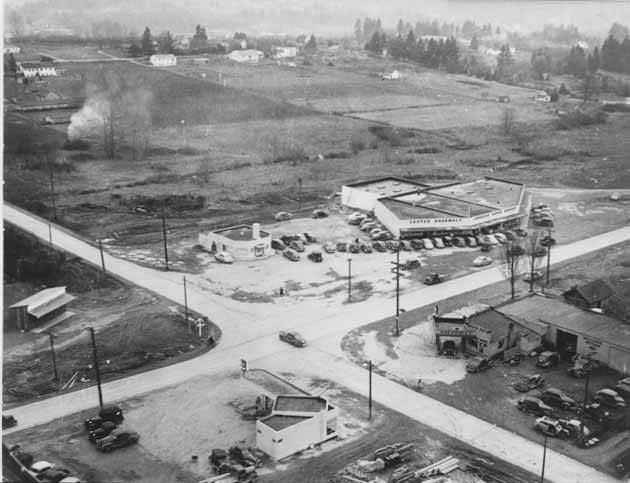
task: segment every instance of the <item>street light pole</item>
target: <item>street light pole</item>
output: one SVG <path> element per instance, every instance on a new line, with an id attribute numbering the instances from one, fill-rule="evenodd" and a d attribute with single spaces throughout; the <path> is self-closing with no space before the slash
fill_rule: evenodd
<path id="1" fill-rule="evenodd" d="M 348 302 L 351 302 L 351 265 L 352 257 L 350 256 L 349 255 L 347 259 L 348 263 Z"/>
<path id="2" fill-rule="evenodd" d="M 547 443 L 548 439 L 547 435 L 545 435 L 544 439 L 543 458 L 541 474 L 540 483 L 544 483 L 545 466 L 546 462 Z"/>
<path id="3" fill-rule="evenodd" d="M 395 329 L 395 334 L 397 338 L 399 335 L 399 324 L 400 306 L 399 302 L 400 286 L 400 241 L 397 246 L 396 265 L 396 306 Z"/>
<path id="4" fill-rule="evenodd" d="M 550 282 L 550 262 L 551 240 L 551 230 L 548 230 L 548 234 L 547 241 L 548 239 L 547 248 L 547 255 L 546 274 L 546 286 L 548 286 Z"/>
<path id="5" fill-rule="evenodd" d="M 188 324 L 189 318 L 188 308 L 187 293 L 187 283 L 185 275 L 183 278 L 184 295 L 185 315 L 185 319 L 187 324 Z"/>
<path id="6" fill-rule="evenodd" d="M 372 418 L 372 362 L 370 359 L 369 364 L 369 420 L 373 419 Z"/>
<path id="7" fill-rule="evenodd" d="M 161 213 L 162 215 L 162 230 L 163 236 L 164 252 L 165 264 L 165 268 L 168 272 L 169 268 L 168 258 L 167 237 L 166 224 L 165 213 L 165 209 L 163 204 Z"/>
<path id="8" fill-rule="evenodd" d="M 56 362 L 55 350 L 54 345 L 54 336 L 52 332 L 47 332 L 49 338 L 51 351 L 53 368 L 54 378 L 55 382 L 58 382 L 59 380 Z"/>
<path id="9" fill-rule="evenodd" d="M 102 242 L 99 238 L 98 243 L 102 270 L 104 272 L 106 271 L 105 264 L 103 247 Z"/>
<path id="10" fill-rule="evenodd" d="M 95 336 L 95 332 L 93 327 L 88 327 L 89 332 L 90 331 L 92 347 L 93 357 L 93 362 L 95 370 L 96 375 L 99 403 L 101 410 L 103 406 L 103 400 L 101 384 L 101 379 L 99 366 L 98 361 L 97 349 L 96 345 Z"/>

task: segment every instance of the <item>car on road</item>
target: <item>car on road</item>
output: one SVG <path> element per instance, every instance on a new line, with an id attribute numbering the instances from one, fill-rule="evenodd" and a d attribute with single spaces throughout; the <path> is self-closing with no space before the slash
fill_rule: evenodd
<path id="1" fill-rule="evenodd" d="M 14 416 L 10 415 L 3 415 L 2 418 L 2 429 L 7 429 L 13 427 L 17 425 L 17 421 Z"/>
<path id="2" fill-rule="evenodd" d="M 214 256 L 215 260 L 221 263 L 226 264 L 230 264 L 234 263 L 234 258 L 230 253 L 225 251 L 217 252 Z"/>
<path id="3" fill-rule="evenodd" d="M 296 252 L 304 252 L 305 248 L 303 242 L 299 240 L 292 240 L 289 245 L 289 249 L 290 249 Z"/>
<path id="4" fill-rule="evenodd" d="M 277 221 L 286 221 L 291 219 L 293 217 L 292 216 L 289 212 L 281 211 L 274 215 L 274 219 Z"/>
<path id="5" fill-rule="evenodd" d="M 417 251 L 417 250 L 421 250 L 424 249 L 424 245 L 421 239 L 412 239 L 410 242 L 413 249 Z"/>
<path id="6" fill-rule="evenodd" d="M 424 238 L 423 240 L 424 248 L 428 250 L 430 250 L 434 249 L 434 246 L 432 242 L 429 238 Z"/>
<path id="7" fill-rule="evenodd" d="M 619 380 L 615 386 L 614 389 L 619 395 L 625 398 L 626 398 L 630 397 L 630 377 L 626 377 L 626 378 Z"/>
<path id="8" fill-rule="evenodd" d="M 439 283 L 443 282 L 443 278 L 440 274 L 436 273 L 432 273 L 428 275 L 423 280 L 424 284 L 429 285 L 439 284 Z"/>
<path id="9" fill-rule="evenodd" d="M 481 357 L 473 357 L 466 362 L 466 371 L 469 373 L 476 373 L 484 371 L 490 368 L 490 364 L 487 358 Z"/>
<path id="10" fill-rule="evenodd" d="M 573 364 L 567 368 L 567 373 L 573 377 L 582 378 L 591 373 L 594 367 L 594 363 L 590 359 L 578 354 L 573 359 Z"/>
<path id="11" fill-rule="evenodd" d="M 360 252 L 360 245 L 357 243 L 350 243 L 348 246 L 348 251 L 351 253 L 356 254 Z"/>
<path id="12" fill-rule="evenodd" d="M 453 246 L 460 248 L 465 248 L 466 246 L 466 239 L 462 237 L 455 237 L 453 240 Z"/>
<path id="13" fill-rule="evenodd" d="M 318 219 L 325 218 L 329 216 L 328 212 L 322 209 L 315 209 L 314 211 L 313 209 L 312 216 L 313 218 Z"/>
<path id="14" fill-rule="evenodd" d="M 373 252 L 373 250 L 372 246 L 366 243 L 361 243 L 360 246 L 361 251 L 366 254 L 369 254 Z"/>
<path id="15" fill-rule="evenodd" d="M 568 396 L 563 392 L 556 388 L 549 388 L 543 391 L 539 397 L 541 400 L 550 406 L 560 408 L 565 410 L 569 410 L 576 409 L 577 405 L 576 401 Z"/>
<path id="16" fill-rule="evenodd" d="M 327 242 L 323 245 L 323 249 L 326 253 L 330 254 L 335 252 L 336 250 L 336 245 L 332 242 Z"/>
<path id="17" fill-rule="evenodd" d="M 433 237 L 431 240 L 433 244 L 436 249 L 441 249 L 445 248 L 445 245 L 441 237 Z"/>
<path id="18" fill-rule="evenodd" d="M 383 241 L 374 241 L 372 244 L 373 249 L 379 252 L 384 252 L 388 249 Z"/>
<path id="19" fill-rule="evenodd" d="M 487 256 L 478 256 L 480 257 L 476 257 L 473 261 L 473 266 L 478 267 L 486 266 L 491 264 L 493 262 L 492 258 L 491 258 Z"/>
<path id="20" fill-rule="evenodd" d="M 348 247 L 348 244 L 344 242 L 338 242 L 336 245 L 336 250 L 339 252 L 346 252 Z"/>
<path id="21" fill-rule="evenodd" d="M 527 272 L 522 276 L 523 281 L 528 283 L 532 281 L 532 280 L 537 281 L 542 279 L 543 275 L 542 271 L 538 270 L 534 270 L 534 272 Z"/>
<path id="22" fill-rule="evenodd" d="M 305 340 L 298 332 L 294 331 L 279 331 L 279 339 L 282 341 L 299 348 L 303 348 L 307 345 Z"/>
<path id="23" fill-rule="evenodd" d="M 308 254 L 307 258 L 312 261 L 316 263 L 320 263 L 323 261 L 323 257 L 321 252 L 317 251 L 313 251 Z"/>
<path id="24" fill-rule="evenodd" d="M 291 261 L 296 262 L 300 260 L 300 255 L 294 250 L 290 248 L 287 248 L 282 252 L 284 257 Z"/>
<path id="25" fill-rule="evenodd" d="M 519 392 L 527 392 L 542 386 L 545 381 L 543 377 L 539 374 L 535 374 L 524 377 L 522 380 L 516 382 L 513 387 Z"/>
<path id="26" fill-rule="evenodd" d="M 97 441 L 96 446 L 97 450 L 104 452 L 109 452 L 135 444 L 139 441 L 139 434 L 133 431 L 125 430 L 118 430 L 120 429 L 114 431 L 107 436 Z"/>
<path id="27" fill-rule="evenodd" d="M 605 388 L 596 392 L 594 399 L 595 401 L 600 403 L 603 405 L 614 408 L 622 408 L 626 407 L 626 403 L 624 399 L 614 390 L 609 388 Z"/>
<path id="28" fill-rule="evenodd" d="M 536 366 L 543 368 L 549 368 L 554 366 L 558 364 L 559 360 L 559 353 L 552 351 L 544 351 L 540 353 L 536 362 Z"/>
<path id="29" fill-rule="evenodd" d="M 476 238 L 472 236 L 468 236 L 467 238 L 466 236 L 466 242 L 467 246 L 472 248 L 476 248 L 478 245 Z"/>
<path id="30" fill-rule="evenodd" d="M 517 401 L 517 408 L 521 411 L 529 414 L 533 414 L 537 416 L 547 416 L 553 414 L 553 409 L 537 397 L 528 396 L 524 396 Z"/>
<path id="31" fill-rule="evenodd" d="M 567 438 L 570 436 L 570 432 L 556 419 L 551 418 L 546 416 L 541 417 L 536 419 L 534 426 L 536 430 L 544 434 L 549 436 L 563 438 Z"/>
<path id="32" fill-rule="evenodd" d="M 282 251 L 286 249 L 287 248 L 284 242 L 280 239 L 272 239 L 271 242 L 271 248 L 275 250 Z"/>

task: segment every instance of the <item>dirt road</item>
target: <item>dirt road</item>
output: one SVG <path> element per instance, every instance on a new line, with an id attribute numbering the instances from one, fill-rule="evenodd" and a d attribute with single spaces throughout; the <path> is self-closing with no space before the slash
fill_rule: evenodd
<path id="1" fill-rule="evenodd" d="M 208 316 L 220 326 L 224 335 L 222 344 L 214 351 L 193 360 L 112 382 L 103 386 L 105 400 L 119 400 L 177 384 L 197 375 L 207 374 L 236 366 L 242 356 L 252 361 L 274 358 L 273 368 L 280 367 L 284 369 L 295 367 L 297 361 L 308 362 L 304 370 L 313 371 L 363 394 L 366 377 L 364 370 L 343 359 L 322 350 L 319 345 L 328 336 L 342 337 L 347 331 L 391 314 L 393 303 L 380 299 L 345 305 L 304 303 L 293 308 L 245 304 L 211 295 L 193 282 L 189 288 L 188 303 L 195 310 Z M 537 444 L 408 389 L 384 378 L 377 378 L 375 400 L 383 404 L 532 472 L 538 472 L 542 448 Z M 98 249 L 67 231 L 9 205 L 5 204 L 3 213 L 6 220 L 46 240 L 51 236 L 53 244 L 98 265 L 101 261 Z M 17 408 L 12 411 L 19 421 L 18 429 L 34 426 L 94 406 L 96 401 L 96 388 L 66 394 Z M 408 309 L 436 303 L 443 299 L 503 280 L 504 276 L 500 268 L 495 267 L 438 285 L 424 288 L 401 296 L 401 305 Z M 104 254 L 106 269 L 132 282 L 161 294 L 179 303 L 183 302 L 181 274 L 148 269 Z M 557 263 L 630 239 L 630 226 L 557 248 L 552 253 L 552 263 Z M 550 480 L 561 482 L 615 481 L 609 477 L 584 465 L 554 452 L 549 452 L 549 460 L 559 462 L 546 469 Z M 278 329 L 297 327 L 309 341 L 314 341 L 317 347 L 301 351 L 299 358 L 275 337 Z M 323 347 L 331 347 L 327 341 Z"/>

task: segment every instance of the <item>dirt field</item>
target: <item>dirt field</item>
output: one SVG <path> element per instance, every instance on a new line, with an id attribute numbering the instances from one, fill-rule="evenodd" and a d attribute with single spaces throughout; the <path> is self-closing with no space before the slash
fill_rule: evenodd
<path id="1" fill-rule="evenodd" d="M 423 381 L 423 392 L 439 400 L 498 425 L 514 431 L 528 438 L 538 440 L 539 434 L 533 430 L 533 418 L 518 411 L 514 405 L 521 395 L 510 386 L 522 375 L 541 373 L 546 379 L 549 387 L 558 387 L 580 402 L 583 398 L 584 381 L 566 376 L 566 362 L 551 370 L 542 370 L 535 367 L 532 358 L 515 367 L 499 365 L 482 374 L 466 374 L 464 359 L 448 359 L 437 356 L 430 319 L 434 306 L 403 313 L 401 319 L 402 336 L 396 340 L 390 336 L 394 321 L 389 319 L 367 325 L 348 334 L 341 343 L 343 348 L 359 365 L 371 359 L 382 374 L 415 388 L 418 377 Z M 630 256 L 630 244 L 625 243 L 562 265 L 552 271 L 551 291 L 559 293 L 574 284 L 601 277 L 610 282 L 622 297 L 629 290 L 627 261 Z M 624 446 L 630 437 L 627 431 L 616 433 L 604 433 L 602 445 L 585 451 L 565 442 L 554 439 L 551 443 L 553 448 L 586 463 L 612 472 L 611 461 Z M 497 304 L 506 299 L 507 285 L 504 291 L 495 285 L 467 294 L 442 301 L 439 305 L 442 314 L 472 303 Z M 601 368 L 590 380 L 589 390 L 591 394 L 603 387 L 614 385 L 621 375 Z M 517 287 L 522 295 L 527 291 L 527 285 L 519 283 Z"/>
<path id="2" fill-rule="evenodd" d="M 95 328 L 102 378 L 108 380 L 196 356 L 208 349 L 206 341 L 192 334 L 184 319 L 183 308 L 137 287 L 130 287 L 114 278 L 100 275 L 95 269 L 78 260 L 70 258 L 52 261 L 58 253 L 40 246 L 13 228 L 5 227 L 5 282 L 4 286 L 3 397 L 5 405 L 25 402 L 33 398 L 57 392 L 76 373 L 76 383 L 70 389 L 85 387 L 94 383 L 95 377 L 91 369 L 92 355 L 87 327 Z M 69 304 L 66 318 L 53 326 L 40 328 L 53 332 L 59 384 L 55 383 L 48 335 L 37 328 L 28 332 L 20 332 L 13 328 L 7 307 L 46 286 L 66 285 L 69 292 L 77 298 Z M 218 340 L 221 332 L 210 323 L 209 334 Z M 15 260 L 21 259 L 19 281 L 15 277 Z"/>
<path id="3" fill-rule="evenodd" d="M 25 450 L 37 455 L 35 459 L 46 459 L 71 470 L 79 476 L 93 481 L 194 482 L 213 475 L 206 457 L 214 447 L 227 449 L 230 445 L 255 446 L 255 421 L 242 419 L 242 411 L 253 404 L 259 394 L 293 393 L 295 389 L 273 376 L 255 370 L 245 379 L 233 373 L 197 378 L 179 386 L 124 402 L 125 426 L 140 433 L 139 445 L 106 455 L 98 453 L 88 441 L 81 423 L 89 412 L 51 423 L 45 426 L 12 434 L 8 439 L 8 444 L 19 443 Z M 396 442 L 411 442 L 417 447 L 412 464 L 420 465 L 451 455 L 461 458 L 464 462 L 482 458 L 491 463 L 498 470 L 512 472 L 515 481 L 531 481 L 531 476 L 493 459 L 417 423 L 411 423 L 406 417 L 380 407 L 375 407 L 372 424 L 367 421 L 367 400 L 331 384 L 327 381 L 298 378 L 291 374 L 283 374 L 309 391 L 321 392 L 322 388 L 327 388 L 327 396 L 340 410 L 338 425 L 340 438 L 277 463 L 268 460 L 259 471 L 262 482 L 325 482 L 336 472 L 357 459 L 366 457 L 377 448 Z M 197 463 L 191 459 L 192 454 L 198 456 Z"/>

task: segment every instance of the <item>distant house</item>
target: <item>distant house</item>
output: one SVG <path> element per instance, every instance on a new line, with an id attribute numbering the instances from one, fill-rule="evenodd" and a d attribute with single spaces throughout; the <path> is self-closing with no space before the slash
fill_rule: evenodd
<path id="1" fill-rule="evenodd" d="M 538 102 L 544 102 L 546 103 L 551 102 L 551 98 L 549 94 L 547 92 L 543 91 L 538 91 L 534 96 L 534 100 Z"/>
<path id="2" fill-rule="evenodd" d="M 236 62 L 247 63 L 257 63 L 261 61 L 264 57 L 264 53 L 260 51 L 251 49 L 245 50 L 235 50 L 229 53 L 226 57 Z"/>
<path id="3" fill-rule="evenodd" d="M 5 55 L 12 54 L 17 54 L 21 52 L 21 48 L 19 46 L 5 45 L 3 48 L 3 52 Z"/>
<path id="4" fill-rule="evenodd" d="M 41 77 L 56 76 L 57 72 L 55 66 L 49 63 L 35 63 L 28 62 L 24 63 L 18 63 L 18 74 L 20 74 L 27 78 Z"/>
<path id="5" fill-rule="evenodd" d="M 16 329 L 26 331 L 44 323 L 49 322 L 63 314 L 66 310 L 68 304 L 76 298 L 66 292 L 66 287 L 62 286 L 45 289 L 10 306 L 11 319 Z"/>
<path id="6" fill-rule="evenodd" d="M 390 73 L 385 73 L 381 75 L 381 79 L 384 80 L 399 80 L 401 77 L 400 71 L 395 70 Z"/>
<path id="7" fill-rule="evenodd" d="M 599 278 L 588 283 L 578 286 L 579 285 L 574 286 L 563 294 L 565 300 L 575 305 L 586 309 L 603 308 L 603 304 L 614 295 L 613 289 L 604 281 Z"/>
<path id="8" fill-rule="evenodd" d="M 338 409 L 330 405 L 326 399 L 322 397 L 303 395 L 280 395 L 276 398 L 271 414 L 256 421 L 256 446 L 275 460 L 281 459 L 303 450 L 309 447 L 337 437 L 336 429 L 338 414 Z"/>
<path id="9" fill-rule="evenodd" d="M 222 229 L 207 233 L 201 233 L 198 239 L 199 243 L 203 248 L 212 253 L 223 252 L 228 252 L 237 260 L 252 260 L 271 256 L 275 253 L 271 246 L 271 235 L 267 232 L 261 230 L 259 222 L 251 225 L 240 225 Z"/>
<path id="10" fill-rule="evenodd" d="M 177 63 L 177 59 L 175 55 L 171 54 L 155 54 L 151 55 L 149 59 L 151 64 L 154 66 L 159 67 L 175 66 Z"/>
<path id="11" fill-rule="evenodd" d="M 272 48 L 273 53 L 273 57 L 277 59 L 288 58 L 293 58 L 297 56 L 298 51 L 296 46 L 276 46 Z"/>

